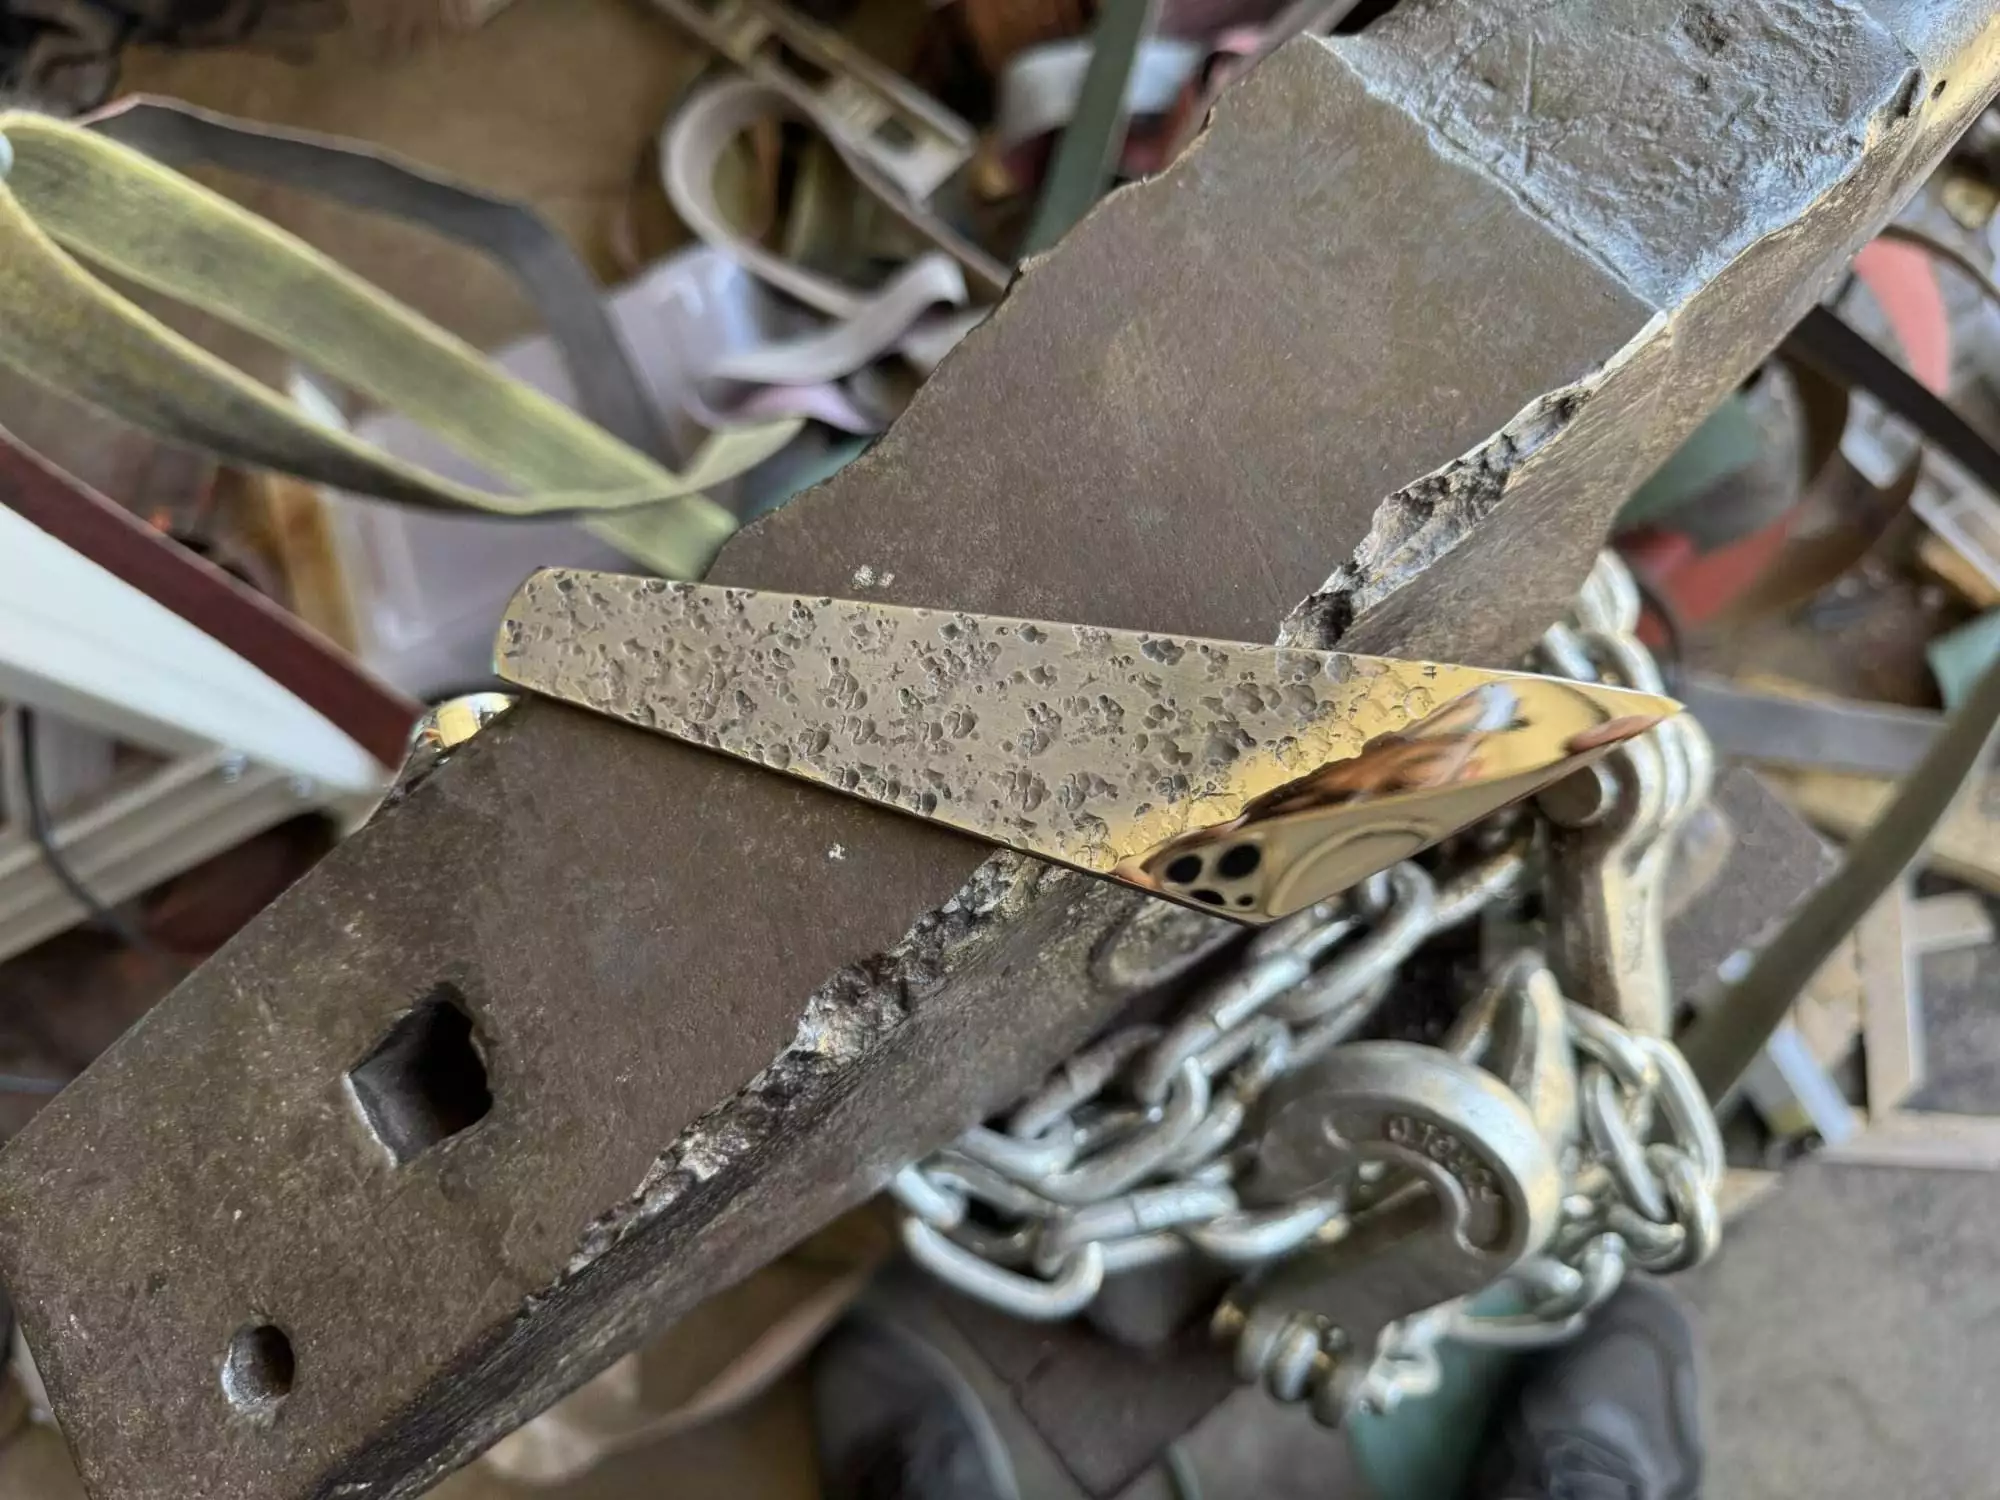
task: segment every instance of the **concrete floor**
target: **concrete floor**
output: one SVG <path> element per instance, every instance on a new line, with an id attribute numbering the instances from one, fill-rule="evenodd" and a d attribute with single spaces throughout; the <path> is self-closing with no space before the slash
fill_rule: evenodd
<path id="1" fill-rule="evenodd" d="M 1709 1494 L 1731 1500 L 1957 1500 L 1995 1493 L 2000 1464 L 2000 1427 L 1993 1420 L 2000 1370 L 2000 1185 L 1988 1174 L 1807 1164 L 1792 1170 L 1780 1192 L 1734 1227 L 1715 1263 L 1688 1279 L 1709 1351 L 1715 1409 Z"/>
<path id="2" fill-rule="evenodd" d="M 1988 1173 L 1871 1168 L 1806 1161 L 1791 1169 L 1778 1193 L 1733 1225 L 1717 1260 L 1682 1283 L 1701 1313 L 1715 1399 L 1712 1495 L 1733 1500 L 1957 1500 L 2000 1492 L 2000 1425 L 1993 1418 L 2000 1380 L 2000 1178 Z M 2000 951 L 1985 949 L 1931 957 L 1922 966 L 1930 1081 L 1912 1100 L 1913 1106 L 1969 1114 L 2000 1113 Z"/>

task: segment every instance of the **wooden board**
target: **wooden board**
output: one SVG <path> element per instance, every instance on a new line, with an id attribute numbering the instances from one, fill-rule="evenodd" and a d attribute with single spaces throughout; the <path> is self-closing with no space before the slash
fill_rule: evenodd
<path id="1" fill-rule="evenodd" d="M 1941 822 L 1922 861 L 1928 869 L 1994 894 L 2000 894 L 2000 780 L 1989 774 L 1978 781 Z M 1885 778 L 1818 772 L 1772 772 L 1771 778 L 1802 816 L 1831 836 L 1844 839 L 1852 838 L 1869 826 L 1894 794 L 1895 783 Z"/>
<path id="2" fill-rule="evenodd" d="M 1868 1108 L 1871 1116 L 1895 1109 L 1922 1084 L 1925 1068 L 1924 1041 L 1915 954 L 1909 945 L 1909 893 L 1906 881 L 1898 881 L 1858 925 L 1856 932 L 1862 980 L 1862 1032 L 1865 1051 Z"/>

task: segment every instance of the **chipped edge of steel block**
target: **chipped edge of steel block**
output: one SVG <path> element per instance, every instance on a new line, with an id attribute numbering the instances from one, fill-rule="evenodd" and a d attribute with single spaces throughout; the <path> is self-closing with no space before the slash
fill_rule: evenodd
<path id="1" fill-rule="evenodd" d="M 906 1023 L 913 1009 L 998 927 L 1036 895 L 1062 881 L 1084 878 L 1018 854 L 1003 850 L 983 862 L 961 890 L 939 908 L 922 915 L 892 949 L 842 967 L 807 998 L 794 1039 L 736 1094 L 703 1114 L 662 1151 L 629 1200 L 589 1225 L 567 1268 L 564 1280 L 585 1270 L 627 1237 L 668 1211 L 694 1187 L 704 1184 L 765 1145 L 779 1128 L 786 1105 L 839 1068 L 860 1061 Z"/>
<path id="2" fill-rule="evenodd" d="M 795 1096 L 827 1068 L 859 1060 L 903 1024 L 917 989 L 939 982 L 989 928 L 1002 923 L 1042 887 L 1030 858 L 1003 853 L 986 860 L 953 900 L 919 918 L 895 947 L 846 966 L 808 997 L 797 1038 L 743 1089 L 702 1116 L 664 1150 L 629 1201 L 590 1226 L 571 1261 L 569 1275 L 581 1272 L 631 1232 L 669 1210 L 691 1186 L 706 1182 L 770 1138 L 783 1107 L 772 1102 Z M 1387 495 L 1378 505 L 1366 537 L 1320 588 L 1289 611 L 1278 636 L 1283 643 L 1333 646 L 1354 618 L 1385 600 L 1472 538 L 1508 498 L 1515 474 L 1575 422 L 1604 383 L 1637 350 L 1658 337 L 1669 316 L 1662 311 L 1610 358 L 1569 385 L 1540 394 L 1488 439 Z M 1133 197 L 1164 194 L 1197 163 L 1216 126 L 1212 114 L 1180 156 L 1158 175 L 1122 186 L 1093 205 L 1086 221 Z M 1523 200 L 1517 186 L 1450 136 L 1433 131 L 1436 149 Z M 1628 284 L 1632 278 L 1601 250 L 1537 209 L 1536 218 Z M 1374 93 L 1380 89 L 1336 41 L 1307 37 L 1288 43 L 1288 50 L 1324 48 Z M 1024 262 L 1001 307 L 1055 254 L 1053 250 Z M 1752 234 L 1730 251 L 1732 258 L 1784 229 L 1777 225 Z"/>
<path id="3" fill-rule="evenodd" d="M 1357 616 L 1388 598 L 1473 536 L 1483 521 L 1505 502 L 1515 471 L 1570 425 L 1610 367 L 1606 365 L 1587 378 L 1538 397 L 1488 440 L 1387 496 L 1379 505 L 1368 532 L 1347 562 L 1338 565 L 1323 585 L 1291 611 L 1281 630 L 1280 643 L 1333 650 Z M 1652 331 L 1651 323 L 1638 337 L 1645 339 Z"/>

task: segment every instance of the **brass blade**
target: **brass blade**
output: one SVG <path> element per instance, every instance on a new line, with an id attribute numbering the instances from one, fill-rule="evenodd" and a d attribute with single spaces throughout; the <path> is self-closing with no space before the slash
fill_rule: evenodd
<path id="1" fill-rule="evenodd" d="M 1246 922 L 1267 922 L 1330 895 L 1558 779 L 1679 708 L 1663 697 L 1518 673 L 725 588 L 576 570 L 547 570 L 527 580 L 512 602 L 496 643 L 496 671 L 521 687 Z"/>

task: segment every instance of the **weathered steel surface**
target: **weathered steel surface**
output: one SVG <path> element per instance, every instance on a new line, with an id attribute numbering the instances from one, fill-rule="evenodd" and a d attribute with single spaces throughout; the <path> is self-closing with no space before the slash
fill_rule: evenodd
<path id="1" fill-rule="evenodd" d="M 1650 694 L 1513 672 L 648 579 L 561 568 L 531 576 L 511 602 L 496 645 L 495 668 L 508 683 L 1091 873 L 1258 924 L 1305 908 L 1541 789 L 1675 712 L 1673 701 Z"/>
<path id="2" fill-rule="evenodd" d="M 1144 898 L 986 851 L 959 836 L 576 713 L 531 703 L 466 748 L 245 932 L 0 1156 L 0 1257 L 69 1437 L 99 1500 L 200 1493 L 221 1500 L 410 1495 L 701 1295 L 732 1280 L 989 1109 L 1148 985 L 1144 962 L 1102 957 Z M 1970 0 L 1849 5 L 1408 1 L 1361 38 L 1292 44 L 1237 90 L 1178 166 L 1107 201 L 971 336 L 871 455 L 730 545 L 718 581 L 1234 639 L 1262 639 L 1308 593 L 1291 635 L 1302 644 L 1505 665 L 1571 593 L 1622 494 L 1771 343 L 1987 98 L 1996 76 L 1991 24 Z M 493 1104 L 484 1120 L 394 1167 L 350 1105 L 342 1075 L 440 984 L 458 996 L 486 1058 Z M 217 1377 L 234 1333 L 267 1322 L 291 1337 L 296 1379 L 263 1421 L 232 1409 Z"/>

